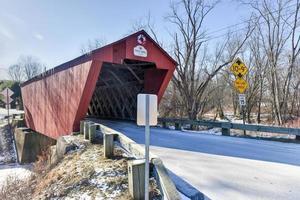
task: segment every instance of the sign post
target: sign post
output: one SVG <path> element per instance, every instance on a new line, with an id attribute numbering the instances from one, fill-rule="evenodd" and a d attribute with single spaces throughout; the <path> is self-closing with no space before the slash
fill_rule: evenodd
<path id="1" fill-rule="evenodd" d="M 248 73 L 248 69 L 246 65 L 243 63 L 241 59 L 237 58 L 232 64 L 230 67 L 230 71 L 235 75 L 236 79 L 234 82 L 234 86 L 239 93 L 238 99 L 239 97 L 239 103 L 242 110 L 243 120 L 243 125 L 245 125 L 245 111 L 246 101 L 245 92 L 248 87 L 248 85 L 247 81 L 242 78 Z M 246 130 L 244 130 L 244 135 L 246 135 Z"/>
<path id="2" fill-rule="evenodd" d="M 149 156 L 150 136 L 150 126 L 158 125 L 157 124 L 157 118 L 158 114 L 157 109 L 157 95 L 149 94 L 138 94 L 137 99 L 137 124 L 140 126 L 145 126 L 145 200 L 149 200 Z"/>
<path id="3" fill-rule="evenodd" d="M 4 97 L 4 101 L 6 105 L 7 109 L 7 113 L 8 125 L 10 125 L 9 113 L 10 105 L 10 103 L 14 100 L 10 97 L 15 93 L 13 91 L 8 88 L 5 88 L 1 93 Z"/>

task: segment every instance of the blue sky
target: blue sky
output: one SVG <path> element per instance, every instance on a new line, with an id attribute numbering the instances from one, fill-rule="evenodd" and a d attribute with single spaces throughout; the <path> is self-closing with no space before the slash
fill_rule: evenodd
<path id="1" fill-rule="evenodd" d="M 0 0 L 0 79 L 4 79 L 8 78 L 6 71 L 9 65 L 15 63 L 20 55 L 32 55 L 38 58 L 49 68 L 53 67 L 80 55 L 80 47 L 90 39 L 101 38 L 109 43 L 121 38 L 130 32 L 133 23 L 146 16 L 150 12 L 160 39 L 166 43 L 170 42 L 170 38 L 169 33 L 172 25 L 164 19 L 169 11 L 170 0 L 153 0 L 149 1 L 135 0 L 111 0 L 107 1 L 95 0 L 51 0 L 46 1 L 36 0 Z M 238 4 L 230 0 L 223 0 L 213 11 L 208 17 L 205 23 L 206 28 L 211 31 L 233 24 L 241 22 L 249 14 L 246 9 L 242 9 Z"/>

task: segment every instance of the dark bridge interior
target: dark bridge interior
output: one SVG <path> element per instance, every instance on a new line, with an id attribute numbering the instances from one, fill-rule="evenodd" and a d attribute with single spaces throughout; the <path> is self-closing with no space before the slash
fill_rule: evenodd
<path id="1" fill-rule="evenodd" d="M 129 60 L 125 60 L 122 64 L 104 63 L 101 70 L 92 99 L 90 103 L 88 111 L 88 115 L 93 117 L 109 119 L 121 119 L 134 120 L 136 119 L 137 101 L 137 94 L 145 92 L 145 75 L 148 69 L 155 70 L 155 64 L 153 63 Z"/>

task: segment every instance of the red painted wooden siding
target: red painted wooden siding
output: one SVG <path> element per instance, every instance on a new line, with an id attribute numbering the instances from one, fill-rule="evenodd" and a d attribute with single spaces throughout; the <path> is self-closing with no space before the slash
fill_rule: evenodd
<path id="1" fill-rule="evenodd" d="M 96 50 L 89 55 L 84 55 L 48 71 L 45 75 L 34 78 L 22 84 L 21 88 L 24 107 L 26 124 L 31 129 L 55 139 L 62 135 L 66 135 L 79 130 L 80 120 L 86 116 L 89 104 L 92 97 L 101 68 L 103 62 L 122 63 L 123 59 L 130 59 L 151 62 L 155 63 L 158 70 L 148 70 L 145 75 L 145 91 L 153 91 L 158 95 L 158 99 L 160 100 L 175 70 L 176 62 L 150 38 L 146 32 L 140 31 L 116 42 Z M 142 33 L 146 38 L 146 43 L 142 45 L 147 49 L 148 55 L 146 58 L 135 56 L 132 49 L 138 44 L 136 37 Z"/>

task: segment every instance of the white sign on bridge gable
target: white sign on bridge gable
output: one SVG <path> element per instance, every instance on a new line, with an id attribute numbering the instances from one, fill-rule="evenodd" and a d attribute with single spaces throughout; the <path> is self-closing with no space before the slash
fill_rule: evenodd
<path id="1" fill-rule="evenodd" d="M 147 57 L 147 50 L 141 45 L 136 45 L 138 46 L 134 47 L 133 52 L 134 55 L 136 56 L 143 57 Z"/>

